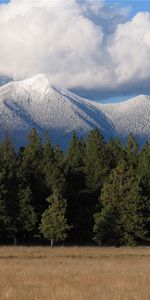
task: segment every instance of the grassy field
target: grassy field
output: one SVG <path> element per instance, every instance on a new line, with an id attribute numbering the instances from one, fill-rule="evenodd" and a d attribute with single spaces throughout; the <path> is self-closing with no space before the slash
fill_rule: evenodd
<path id="1" fill-rule="evenodd" d="M 57 248 L 51 249 L 47 247 L 0 247 L 0 299 L 23 300 L 101 300 L 105 299 L 112 300 L 150 300 L 150 248 L 144 248 L 80 248 L 76 247 L 72 248 Z"/>

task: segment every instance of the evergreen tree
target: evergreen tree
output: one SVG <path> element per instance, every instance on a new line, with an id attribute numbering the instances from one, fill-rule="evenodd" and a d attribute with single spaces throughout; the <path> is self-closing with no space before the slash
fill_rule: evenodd
<path id="1" fill-rule="evenodd" d="M 7 211 L 7 204 L 6 200 L 7 192 L 5 181 L 5 174 L 3 169 L 2 168 L 2 164 L 0 167 L 0 232 L 1 240 L 3 240 L 6 235 L 7 229 L 9 226 L 10 222 L 10 218 Z"/>
<path id="2" fill-rule="evenodd" d="M 5 236 L 10 237 L 14 242 L 15 243 L 17 238 L 18 226 L 17 218 L 19 209 L 17 195 L 17 190 L 16 188 L 18 183 L 17 178 L 17 169 L 16 156 L 15 152 L 11 143 L 8 139 L 8 136 L 3 142 L 0 147 L 0 220 L 1 232 L 3 236 L 5 232 Z"/>
<path id="3" fill-rule="evenodd" d="M 44 238 L 51 241 L 51 247 L 53 247 L 55 241 L 63 241 L 67 236 L 67 232 L 70 228 L 70 227 L 67 223 L 66 214 L 66 210 L 67 204 L 66 200 L 60 199 L 58 199 L 54 194 L 53 198 L 52 196 L 47 199 L 50 205 L 42 215 L 41 223 L 39 228 L 41 233 L 43 234 Z"/>
<path id="4" fill-rule="evenodd" d="M 43 147 L 43 168 L 46 184 L 46 186 L 49 192 L 52 191 L 53 179 L 53 172 L 55 165 L 55 158 L 54 151 L 52 147 L 50 139 L 47 137 L 46 136 L 46 141 Z"/>
<path id="5" fill-rule="evenodd" d="M 100 193 L 100 189 L 102 188 L 104 181 L 106 177 L 109 173 L 109 165 L 110 163 L 108 151 L 102 135 L 100 133 L 98 129 L 95 129 L 89 133 L 87 140 L 85 154 L 85 167 L 86 185 L 89 190 L 94 194 L 98 195 Z"/>
<path id="6" fill-rule="evenodd" d="M 83 172 L 84 162 L 85 144 L 82 138 L 79 139 L 76 134 L 77 133 L 73 132 L 72 139 L 71 139 L 67 153 L 67 163 L 70 168 L 75 172 L 77 168 L 77 172 L 78 171 L 81 169 Z"/>
<path id="7" fill-rule="evenodd" d="M 91 209 L 91 205 L 87 197 L 85 187 L 84 161 L 85 153 L 85 143 L 82 138 L 78 138 L 75 132 L 73 132 L 72 138 L 69 145 L 68 151 L 66 156 L 67 170 L 67 184 L 68 188 L 67 192 L 68 196 L 68 209 L 67 209 L 69 224 L 73 224 L 72 228 L 69 235 L 71 242 L 75 243 L 84 244 L 90 240 L 91 240 L 91 236 L 93 224 L 91 226 L 91 217 L 93 220 L 93 214 Z"/>
<path id="8" fill-rule="evenodd" d="M 65 173 L 64 156 L 62 151 L 58 145 L 53 149 L 49 138 L 47 138 L 46 141 L 45 145 L 44 143 L 43 158 L 43 167 L 46 184 L 47 191 L 50 193 L 54 193 L 58 195 L 62 195 L 62 197 L 65 193 Z"/>
<path id="9" fill-rule="evenodd" d="M 62 167 L 63 169 L 64 165 L 64 154 L 60 146 L 57 144 L 54 150 L 54 155 L 57 166 L 59 166 L 61 168 Z"/>
<path id="10" fill-rule="evenodd" d="M 110 245 L 114 245 L 119 246 L 122 232 L 122 228 L 120 220 L 119 211 L 114 207 L 110 204 L 109 206 L 109 204 L 102 208 L 102 210 L 101 213 L 97 213 L 94 215 L 95 221 L 94 230 L 93 228 L 94 235 L 94 239 L 92 240 L 95 240 L 99 246 L 102 244 Z"/>
<path id="11" fill-rule="evenodd" d="M 133 169 L 126 166 L 125 163 L 120 163 L 110 176 L 108 182 L 105 183 L 101 194 L 100 203 L 102 208 L 100 213 L 95 215 L 96 226 L 94 226 L 95 238 L 99 243 L 107 242 L 112 241 L 113 244 L 132 244 L 136 243 L 140 239 L 144 239 L 146 234 L 145 225 L 145 221 L 142 214 L 145 201 L 141 195 L 140 190 L 139 181 Z M 104 232 L 105 228 L 107 228 L 106 233 Z"/>
<path id="12" fill-rule="evenodd" d="M 20 183 L 23 188 L 26 187 L 30 187 L 30 188 L 32 192 L 34 205 L 36 214 L 40 217 L 40 215 L 43 211 L 45 208 L 45 200 L 46 196 L 45 181 L 43 167 L 43 149 L 40 138 L 38 134 L 34 128 L 33 128 L 30 133 L 28 137 L 28 144 L 25 148 L 21 155 L 19 163 L 20 163 L 18 170 L 18 176 Z"/>
<path id="13" fill-rule="evenodd" d="M 73 225 L 70 230 L 67 242 L 78 244 L 89 244 L 92 240 L 94 227 L 94 239 L 99 245 L 103 244 L 112 245 L 128 245 L 150 241 L 150 145 L 146 143 L 141 151 L 132 135 L 129 135 L 127 145 L 123 146 L 117 139 L 105 143 L 103 137 L 97 129 L 91 131 L 88 136 L 86 142 L 82 138 L 78 138 L 75 132 L 74 132 L 67 152 L 63 152 L 59 145 L 52 147 L 50 140 L 47 135 L 44 145 L 35 129 L 32 129 L 28 137 L 28 142 L 27 146 L 23 147 L 16 153 L 11 143 L 7 131 L 4 135 L 4 139 L 0 145 L 0 242 L 6 242 L 29 241 L 29 237 L 34 237 L 38 230 L 40 221 L 40 230 L 44 237 L 51 240 L 51 244 L 58 240 L 63 240 L 66 236 L 71 224 Z M 46 199 L 49 203 L 48 209 Z"/>
<path id="14" fill-rule="evenodd" d="M 138 167 L 137 170 L 138 175 L 139 175 L 141 187 L 142 187 L 142 190 L 145 196 L 149 196 L 150 194 L 150 145 L 148 144 L 146 144 L 143 148 L 140 154 Z"/>
<path id="15" fill-rule="evenodd" d="M 36 215 L 32 202 L 33 202 L 31 189 L 27 186 L 19 191 L 18 195 L 19 207 L 19 214 L 18 218 L 19 224 L 19 229 L 23 236 L 26 237 L 31 231 L 32 233 L 35 228 L 35 225 L 37 220 Z"/>
<path id="16" fill-rule="evenodd" d="M 126 150 L 127 160 L 128 165 L 134 167 L 132 168 L 136 168 L 138 163 L 138 145 L 134 138 L 132 134 L 131 133 L 128 137 Z"/>
<path id="17" fill-rule="evenodd" d="M 117 167 L 118 163 L 126 159 L 126 153 L 125 149 L 122 145 L 120 141 L 117 139 L 110 139 L 107 144 L 106 146 L 107 146 L 110 159 L 110 168 L 112 169 Z"/>
<path id="18" fill-rule="evenodd" d="M 52 187 L 53 193 L 55 196 L 56 197 L 65 197 L 66 195 L 66 167 L 64 158 L 64 154 L 59 145 L 57 145 L 54 150 L 54 163 L 53 174 L 53 178 Z"/>
<path id="19" fill-rule="evenodd" d="M 148 229 L 149 238 L 150 240 L 150 145 L 148 144 L 146 144 L 140 154 L 139 160 L 139 164 L 137 169 L 137 173 L 139 177 L 140 181 L 140 185 L 142 194 L 146 199 L 145 208 L 143 212 L 144 217 L 145 216 L 147 231 Z"/>

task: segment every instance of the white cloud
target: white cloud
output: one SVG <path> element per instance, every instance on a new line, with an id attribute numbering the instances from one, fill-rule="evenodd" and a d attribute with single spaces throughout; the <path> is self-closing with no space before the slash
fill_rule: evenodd
<path id="1" fill-rule="evenodd" d="M 37 73 L 44 73 L 48 74 L 53 84 L 69 88 L 73 88 L 77 87 L 93 89 L 114 90 L 120 89 L 120 86 L 142 82 L 150 79 L 150 13 L 140 13 L 134 17 L 131 21 L 127 20 L 127 16 L 128 10 L 114 5 L 109 6 L 100 0 L 95 1 L 61 0 L 50 1 L 44 0 L 34 0 L 30 1 L 24 0 L 12 0 L 9 4 L 0 6 L 0 74 L 8 75 L 17 78 L 23 78 L 31 76 Z"/>
<path id="2" fill-rule="evenodd" d="M 141 79 L 150 79 L 150 13 L 139 13 L 131 21 L 126 23 L 122 25 L 119 25 L 116 31 L 112 36 L 109 42 L 108 48 L 114 64 L 115 72 L 116 79 L 118 84 L 130 81 L 134 81 L 134 80 L 138 81 Z"/>

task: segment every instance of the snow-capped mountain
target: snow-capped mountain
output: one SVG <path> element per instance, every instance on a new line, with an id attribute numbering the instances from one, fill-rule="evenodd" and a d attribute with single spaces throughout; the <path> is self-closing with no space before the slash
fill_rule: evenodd
<path id="1" fill-rule="evenodd" d="M 11 82 L 0 87 L 0 136 L 3 135 L 4 130 L 7 130 L 15 145 L 18 146 L 25 144 L 27 135 L 34 126 L 42 136 L 43 136 L 47 130 L 54 144 L 60 143 L 63 148 L 66 147 L 71 136 L 74 129 L 79 136 L 86 136 L 90 129 L 98 127 L 106 139 L 110 137 L 118 136 L 124 139 L 131 131 L 140 141 L 150 140 L 150 96 L 140 96 L 118 104 L 100 104 L 80 97 L 66 90 L 57 88 L 50 85 L 49 81 L 46 76 L 40 74 L 29 79 L 21 81 Z"/>
<path id="2" fill-rule="evenodd" d="M 131 132 L 137 140 L 140 145 L 144 143 L 145 141 L 149 141 L 150 143 L 150 96 L 142 95 L 138 96 L 130 99 L 116 104 L 112 104 L 104 105 L 102 108 L 100 104 L 100 109 L 107 115 L 109 116 L 113 123 L 118 136 L 124 141 Z"/>

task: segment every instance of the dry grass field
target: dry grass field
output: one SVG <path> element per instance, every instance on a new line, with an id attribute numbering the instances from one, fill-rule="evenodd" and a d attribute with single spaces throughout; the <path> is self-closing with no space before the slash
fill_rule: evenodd
<path id="1" fill-rule="evenodd" d="M 0 300 L 8 299 L 15 300 L 105 300 L 150 300 L 150 249 L 148 248 L 96 248 L 77 248 L 79 247 L 67 248 L 63 247 L 51 249 L 47 247 L 0 247 Z"/>

